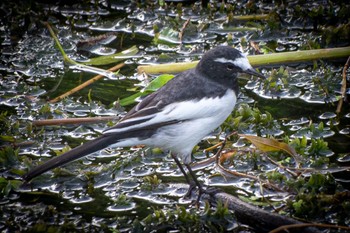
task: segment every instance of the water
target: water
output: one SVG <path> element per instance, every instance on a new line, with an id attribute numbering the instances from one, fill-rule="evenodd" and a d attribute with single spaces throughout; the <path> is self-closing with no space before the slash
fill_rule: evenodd
<path id="1" fill-rule="evenodd" d="M 4 178 L 18 181 L 20 174 L 16 171 L 22 171 L 60 153 L 66 146 L 75 147 L 86 141 L 94 138 L 105 129 L 117 121 L 78 125 L 31 127 L 29 123 L 35 120 L 106 116 L 122 116 L 132 106 L 120 107 L 117 100 L 130 96 L 148 84 L 153 77 L 136 74 L 136 67 L 141 64 L 149 64 L 196 60 L 209 48 L 221 44 L 232 45 L 252 55 L 255 51 L 246 41 L 254 43 L 263 51 L 285 52 L 308 48 L 312 41 L 325 43 L 322 35 L 315 33 L 311 36 L 312 24 L 290 13 L 292 6 L 285 12 L 279 12 L 285 19 L 279 29 L 265 28 L 266 22 L 257 20 L 251 21 L 229 20 L 227 12 L 216 9 L 203 9 L 198 2 L 191 6 L 183 6 L 180 13 L 176 6 L 156 7 L 131 1 L 101 2 L 85 6 L 76 5 L 54 6 L 32 3 L 47 13 L 53 6 L 53 13 L 47 19 L 52 24 L 63 47 L 68 56 L 81 61 L 101 55 L 108 55 L 137 45 L 140 53 L 126 57 L 126 66 L 117 74 L 104 71 L 114 65 L 100 66 L 94 69 L 79 65 L 69 67 L 64 62 L 45 26 L 38 21 L 28 25 L 25 18 L 13 11 L 6 14 L 19 17 L 18 26 L 26 32 L 22 34 L 1 18 L 0 107 L 2 112 L 7 111 L 8 125 L 2 126 L 3 135 L 12 135 L 18 142 L 27 141 L 33 143 L 20 148 L 18 160 L 9 165 L 3 163 L 0 172 Z M 71 223 L 77 229 L 88 231 L 99 231 L 115 229 L 125 232 L 157 210 L 176 212 L 179 206 L 185 206 L 188 211 L 194 208 L 191 204 L 196 194 L 187 199 L 183 197 L 188 188 L 184 178 L 167 152 L 141 147 L 109 149 L 94 153 L 83 159 L 45 174 L 25 186 L 18 187 L 17 191 L 1 197 L 0 202 L 3 216 L 0 220 L 0 230 L 5 231 L 34 229 L 39 219 L 50 225 L 58 226 Z M 348 138 L 350 114 L 348 104 L 344 103 L 342 111 L 338 116 L 335 111 L 340 89 L 340 78 L 344 62 L 323 61 L 317 63 L 283 64 L 282 70 L 279 66 L 264 66 L 259 68 L 269 79 L 263 82 L 259 80 L 240 80 L 241 94 L 238 102 L 251 108 L 259 108 L 260 114 L 252 111 L 240 120 L 235 114 L 221 127 L 225 131 L 235 130 L 239 133 L 275 137 L 281 141 L 287 136 L 293 140 L 308 139 L 306 150 L 311 151 L 311 139 L 326 139 L 329 148 L 322 150 L 322 145 L 313 145 L 321 151 L 312 158 L 306 158 L 305 167 L 313 166 L 320 159 L 328 158 L 332 161 L 321 168 L 327 168 L 348 163 L 350 147 Z M 275 172 L 295 183 L 298 179 L 268 159 L 272 159 L 286 166 L 293 166 L 293 160 L 285 153 L 265 154 L 255 150 L 247 140 L 234 136 L 228 141 L 226 150 L 233 155 L 222 161 L 223 168 L 255 176 L 262 180 Z M 262 188 L 263 183 L 249 178 L 226 175 L 216 168 L 213 161 L 195 171 L 201 183 L 249 198 L 253 201 L 267 199 L 273 205 L 280 206 L 292 200 L 296 193 Z M 47 103 L 52 99 L 96 75 L 101 74 L 106 77 L 57 103 Z M 203 150 L 221 141 L 214 134 L 204 140 L 195 151 L 195 160 L 199 162 L 213 156 L 217 149 L 204 154 Z M 77 43 L 106 33 L 108 35 L 96 45 L 79 50 Z M 235 14 L 247 13 L 244 3 L 233 3 Z M 274 4 L 260 3 L 261 9 L 267 10 L 274 9 Z M 349 181 L 346 174 L 336 178 L 342 185 Z M 181 41 L 178 34 L 188 19 L 188 23 Z M 348 41 L 339 39 L 339 46 L 348 45 Z M 287 182 L 283 180 L 276 184 L 283 188 Z M 336 171 L 326 170 L 337 174 L 345 171 L 340 168 Z M 10 8 L 15 6 L 10 3 L 3 3 Z M 271 112 L 271 121 L 265 111 Z M 9 224 L 5 219 L 15 219 Z M 277 76 L 269 78 L 275 71 Z"/>

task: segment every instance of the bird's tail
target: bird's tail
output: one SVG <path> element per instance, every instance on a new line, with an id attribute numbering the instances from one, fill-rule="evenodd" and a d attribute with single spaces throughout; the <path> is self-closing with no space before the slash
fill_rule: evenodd
<path id="1" fill-rule="evenodd" d="M 34 168 L 22 177 L 24 181 L 29 181 L 45 172 L 68 163 L 72 161 L 87 155 L 105 148 L 111 144 L 110 140 L 108 140 L 108 138 L 110 136 L 104 135 L 101 136 L 93 140 L 87 142 L 59 156 L 55 157 L 40 165 Z"/>

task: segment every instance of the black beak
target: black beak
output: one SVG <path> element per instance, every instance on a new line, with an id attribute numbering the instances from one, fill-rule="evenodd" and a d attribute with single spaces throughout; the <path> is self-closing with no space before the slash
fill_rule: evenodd
<path id="1" fill-rule="evenodd" d="M 241 72 L 256 76 L 261 78 L 266 79 L 266 77 L 253 69 L 254 68 L 248 69 L 246 70 Z"/>

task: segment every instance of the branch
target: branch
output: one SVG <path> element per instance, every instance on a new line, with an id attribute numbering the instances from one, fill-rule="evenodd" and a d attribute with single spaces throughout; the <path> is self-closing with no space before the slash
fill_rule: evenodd
<path id="1" fill-rule="evenodd" d="M 217 202 L 226 203 L 229 209 L 234 211 L 236 219 L 240 222 L 246 224 L 255 229 L 259 232 L 268 232 L 273 230 L 282 226 L 296 224 L 306 224 L 299 221 L 288 217 L 266 211 L 245 202 L 236 197 L 226 193 L 219 191 L 210 196 L 209 203 L 215 206 Z M 309 233 L 317 233 L 322 232 L 314 228 L 305 226 L 302 232 Z"/>
<path id="2" fill-rule="evenodd" d="M 32 125 L 35 126 L 41 126 L 58 125 L 77 124 L 96 123 L 103 121 L 118 120 L 120 119 L 120 117 L 112 116 L 108 116 L 106 117 L 93 117 L 81 118 L 77 118 L 57 119 L 53 119 L 37 120 L 32 122 Z"/>
<path id="3" fill-rule="evenodd" d="M 74 93 L 78 91 L 95 82 L 104 77 L 104 75 L 99 74 L 85 82 L 67 92 L 51 100 L 49 100 L 49 103 L 55 103 Z M 124 63 L 121 63 L 107 70 L 110 72 L 116 71 L 123 67 L 126 64 Z"/>
<path id="4" fill-rule="evenodd" d="M 338 103 L 337 110 L 336 108 L 336 112 L 338 115 L 341 111 L 342 107 L 342 105 L 346 97 L 346 77 L 347 69 L 349 68 L 350 64 L 350 56 L 349 56 L 347 61 L 344 66 L 342 74 L 342 80 L 341 85 L 342 83 L 341 90 L 341 97 Z"/>

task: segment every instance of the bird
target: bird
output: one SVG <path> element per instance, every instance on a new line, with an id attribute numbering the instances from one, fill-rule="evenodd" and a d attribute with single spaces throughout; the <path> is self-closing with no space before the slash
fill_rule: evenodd
<path id="1" fill-rule="evenodd" d="M 205 191 L 191 168 L 193 148 L 206 136 L 221 125 L 233 110 L 236 104 L 239 92 L 238 73 L 244 73 L 262 78 L 266 77 L 254 70 L 245 54 L 232 47 L 222 45 L 211 49 L 205 53 L 194 68 L 181 72 L 156 91 L 145 97 L 136 105 L 118 122 L 113 126 L 103 131 L 101 135 L 59 156 L 50 159 L 44 163 L 32 169 L 21 178 L 26 182 L 54 168 L 58 167 L 102 149 L 116 147 L 128 147 L 138 145 L 144 145 L 168 150 L 190 186 L 189 190 L 198 186 L 199 196 Z M 187 168 L 187 173 L 184 166 Z"/>

